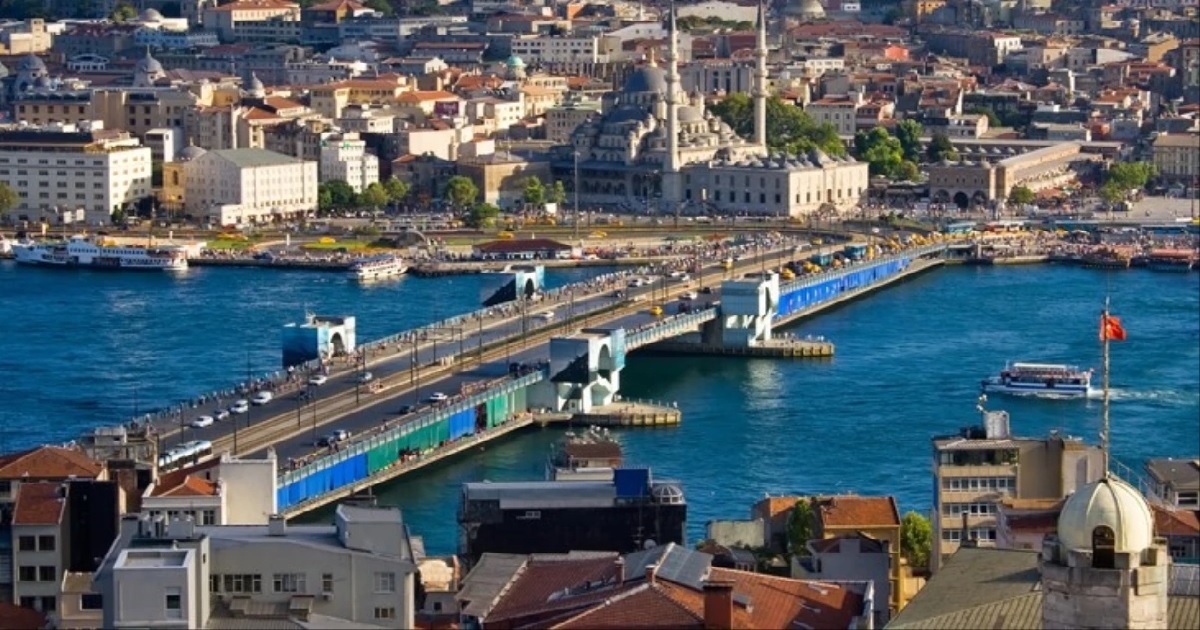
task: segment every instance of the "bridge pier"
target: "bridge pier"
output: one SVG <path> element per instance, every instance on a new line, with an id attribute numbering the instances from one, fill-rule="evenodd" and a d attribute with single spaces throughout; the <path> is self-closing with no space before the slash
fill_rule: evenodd
<path id="1" fill-rule="evenodd" d="M 510 265 L 506 270 L 495 275 L 499 278 L 496 282 L 486 283 L 481 296 L 482 305 L 486 307 L 494 306 L 520 299 L 527 299 L 542 291 L 544 287 L 545 269 L 540 265 Z"/>
<path id="2" fill-rule="evenodd" d="M 302 324 L 292 323 L 285 325 L 282 330 L 282 362 L 284 368 L 300 365 L 319 358 L 325 358 L 353 353 L 356 347 L 356 319 L 352 316 L 322 316 L 309 313 Z"/>
<path id="3" fill-rule="evenodd" d="M 529 391 L 529 403 L 531 407 L 545 408 L 555 412 L 588 413 L 594 408 L 612 404 L 620 387 L 620 375 L 625 366 L 625 330 L 619 329 L 586 329 L 572 336 L 552 338 L 550 342 L 550 357 L 549 378 L 532 386 Z"/>

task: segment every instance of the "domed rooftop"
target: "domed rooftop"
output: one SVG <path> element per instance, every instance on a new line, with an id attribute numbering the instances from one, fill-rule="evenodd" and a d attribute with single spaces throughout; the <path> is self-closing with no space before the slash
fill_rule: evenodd
<path id="1" fill-rule="evenodd" d="M 1150 547 L 1153 541 L 1153 516 L 1147 502 L 1137 490 L 1125 482 L 1115 478 L 1108 478 L 1083 486 L 1067 499 L 1060 514 L 1057 526 L 1057 535 L 1063 547 L 1070 550 L 1091 550 L 1093 545 L 1093 533 L 1096 528 L 1106 526 L 1113 531 L 1116 552 L 1140 552 Z"/>
<path id="2" fill-rule="evenodd" d="M 256 73 L 251 73 L 250 80 L 246 83 L 245 88 L 246 93 L 254 95 L 265 95 L 265 86 L 257 76 Z"/>
<path id="3" fill-rule="evenodd" d="M 45 63 L 41 58 L 31 53 L 21 58 L 17 67 L 19 72 L 36 73 L 38 72 L 45 73 L 47 70 Z"/>
<path id="4" fill-rule="evenodd" d="M 139 73 L 152 74 L 158 74 L 164 72 L 164 69 L 161 63 L 152 57 L 147 49 L 145 56 L 139 60 L 135 67 L 135 71 Z"/>
<path id="5" fill-rule="evenodd" d="M 703 110 L 699 107 L 693 106 L 681 106 L 678 110 L 678 117 L 679 121 L 685 123 L 700 122 L 704 120 Z"/>
<path id="6" fill-rule="evenodd" d="M 648 65 L 635 70 L 626 79 L 622 91 L 626 93 L 643 93 L 654 92 L 666 94 L 668 88 L 665 70 L 656 66 Z"/>
<path id="7" fill-rule="evenodd" d="M 819 0 L 790 0 L 784 10 L 784 15 L 788 17 L 813 20 L 816 19 L 821 19 L 825 17 L 825 11 Z"/>
<path id="8" fill-rule="evenodd" d="M 137 18 L 139 22 L 160 22 L 164 20 L 164 16 L 158 11 L 152 8 L 147 8 L 140 13 Z"/>
<path id="9" fill-rule="evenodd" d="M 514 54 L 507 59 L 505 63 L 506 67 L 511 68 L 525 67 L 526 65 L 522 58 Z"/>
<path id="10" fill-rule="evenodd" d="M 189 145 L 180 151 L 177 161 L 189 161 L 199 157 L 208 152 L 204 149 L 194 145 Z"/>

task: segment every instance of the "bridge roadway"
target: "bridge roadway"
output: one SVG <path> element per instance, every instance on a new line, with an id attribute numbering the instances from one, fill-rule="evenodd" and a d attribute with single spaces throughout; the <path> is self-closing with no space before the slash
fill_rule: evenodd
<path id="1" fill-rule="evenodd" d="M 397 413 L 403 405 L 417 405 L 435 390 L 453 397 L 464 385 L 507 375 L 509 362 L 532 363 L 549 357 L 545 340 L 589 327 L 623 327 L 631 330 L 657 320 L 648 310 L 654 303 L 662 304 L 665 315 L 678 311 L 680 293 L 701 288 L 701 281 L 714 292 L 700 296 L 699 302 L 720 300 L 719 281 L 764 268 L 776 268 L 780 260 L 791 260 L 792 245 L 742 257 L 728 273 L 717 263 L 706 265 L 688 283 L 659 278 L 650 287 L 622 288 L 624 299 L 614 297 L 615 286 L 572 301 L 530 304 L 526 313 L 487 324 L 461 327 L 461 345 L 456 331 L 443 330 L 441 339 L 417 343 L 418 348 L 396 347 L 384 354 L 368 356 L 366 368 L 385 388 L 374 395 L 362 386 L 356 396 L 357 366 L 331 373 L 326 384 L 308 389 L 313 393 L 310 403 L 298 400 L 298 392 L 279 396 L 265 405 L 251 407 L 248 414 L 236 414 L 205 428 L 191 428 L 190 421 L 199 415 L 213 413 L 211 405 L 185 412 L 169 433 L 160 433 L 160 451 L 189 440 L 211 440 L 215 451 L 245 455 L 260 452 L 273 445 L 282 466 L 290 457 L 301 457 L 313 451 L 316 438 L 337 428 L 356 434 L 401 420 Z M 551 321 L 541 319 L 538 315 L 552 309 L 556 315 Z M 841 245 L 822 247 L 822 251 L 841 250 Z M 478 360 L 481 345 L 484 353 L 482 366 Z M 663 301 L 664 288 L 669 300 Z"/>

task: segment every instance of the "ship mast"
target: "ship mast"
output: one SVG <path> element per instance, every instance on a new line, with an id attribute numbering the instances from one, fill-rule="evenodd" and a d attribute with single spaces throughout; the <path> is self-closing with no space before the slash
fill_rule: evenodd
<path id="1" fill-rule="evenodd" d="M 1110 298 L 1106 296 L 1104 308 L 1102 312 L 1102 333 L 1101 337 L 1102 345 L 1102 422 L 1101 440 L 1102 464 L 1103 474 L 1107 477 L 1109 473 L 1110 443 L 1110 354 L 1109 349 L 1110 343 L 1108 331 L 1109 304 Z"/>

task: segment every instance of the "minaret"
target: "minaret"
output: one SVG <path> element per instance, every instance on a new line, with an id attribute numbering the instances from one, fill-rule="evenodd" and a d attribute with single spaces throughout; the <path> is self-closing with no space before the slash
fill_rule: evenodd
<path id="1" fill-rule="evenodd" d="M 764 154 L 768 153 L 766 137 L 766 115 L 768 90 L 766 61 L 767 55 L 766 28 L 767 24 L 765 6 L 761 0 L 758 9 L 756 46 L 755 51 L 756 65 L 754 75 L 753 97 L 754 103 L 754 143 L 762 148 Z"/>
<path id="2" fill-rule="evenodd" d="M 662 200 L 674 212 L 675 207 L 682 199 L 680 166 L 678 112 L 679 102 L 678 39 L 674 1 L 669 8 L 668 37 L 669 41 L 666 77 L 667 91 L 666 98 L 667 110 L 666 133 L 667 137 L 666 156 L 662 178 Z"/>

